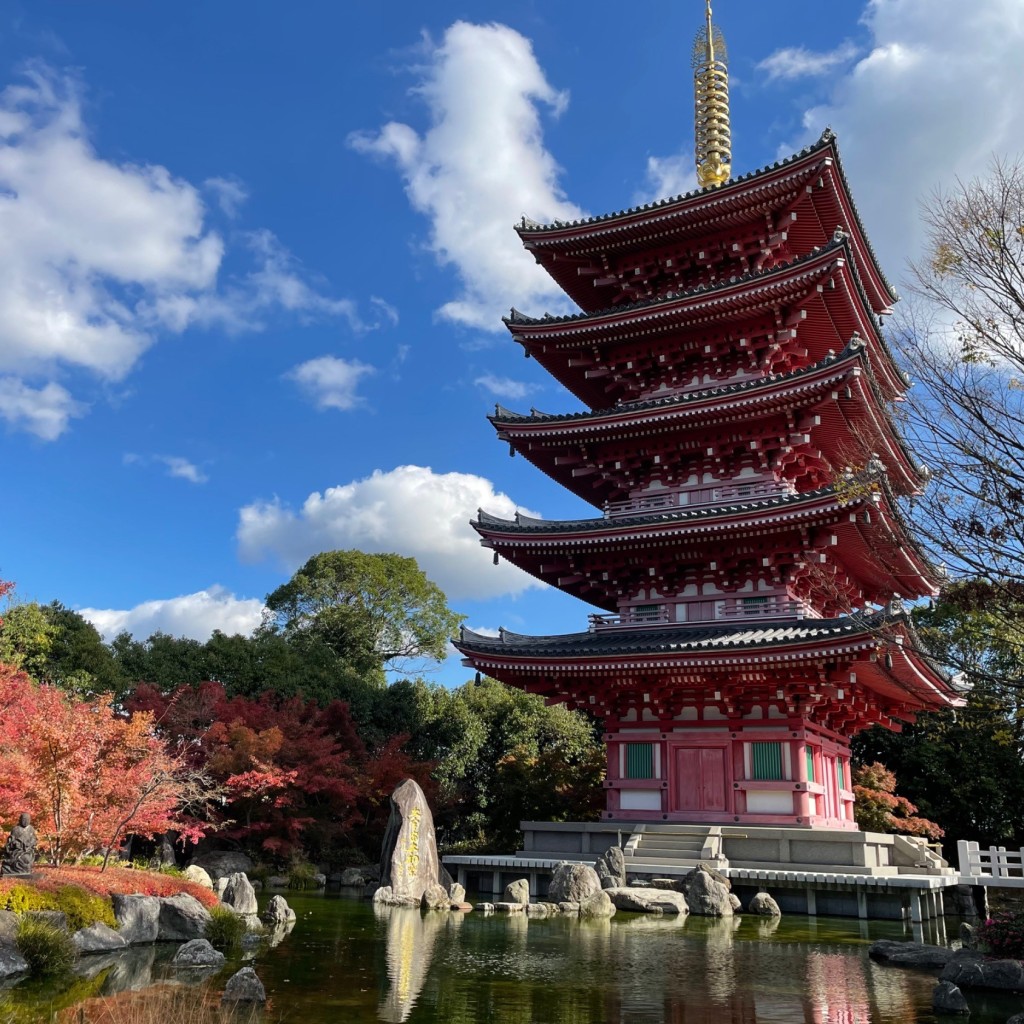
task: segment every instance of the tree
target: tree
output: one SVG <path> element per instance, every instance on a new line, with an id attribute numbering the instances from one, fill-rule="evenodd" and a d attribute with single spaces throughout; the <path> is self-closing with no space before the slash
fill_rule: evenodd
<path id="1" fill-rule="evenodd" d="M 84 700 L 50 685 L 36 683 L 25 672 L 0 664 L 0 817 L 10 820 L 26 809 L 33 817 L 42 845 L 55 865 L 89 849 L 104 848 L 108 855 L 128 832 L 149 837 L 174 829 L 195 840 L 205 829 L 187 814 L 185 805 L 211 793 L 202 788 L 202 775 L 190 770 L 183 751 L 169 752 L 153 732 L 151 715 L 122 716 L 114 711 L 110 694 L 98 695 Z"/>
<path id="2" fill-rule="evenodd" d="M 912 310 L 899 334 L 899 347 L 921 386 L 911 393 L 906 428 L 913 446 L 933 470 L 934 482 L 914 504 L 914 520 L 920 535 L 937 559 L 946 563 L 956 578 L 983 580 L 989 587 L 993 624 L 1019 603 L 1024 587 L 1024 357 L 1024 166 L 995 160 L 987 177 L 957 184 L 953 191 L 935 193 L 923 212 L 927 236 L 925 256 L 914 268 L 914 292 L 925 302 Z"/>
<path id="3" fill-rule="evenodd" d="M 942 824 L 950 849 L 960 839 L 978 840 L 983 845 L 1021 845 L 1024 841 L 1024 812 L 1018 796 L 1024 788 L 1024 702 L 1020 687 L 1024 668 L 1018 658 L 1020 630 L 1024 629 L 1024 602 L 998 605 L 989 586 L 981 581 L 964 581 L 951 585 L 933 607 L 915 609 L 914 620 L 923 641 L 941 662 L 962 666 L 972 687 L 965 708 L 924 714 L 897 734 L 876 727 L 860 734 L 853 741 L 854 754 L 860 762 L 881 761 L 894 771 L 906 796 L 928 817 Z"/>
<path id="4" fill-rule="evenodd" d="M 394 554 L 369 554 L 354 550 L 325 552 L 312 557 L 283 585 L 266 597 L 275 629 L 288 638 L 311 637 L 323 643 L 341 659 L 366 671 L 392 667 L 407 659 L 444 659 L 449 641 L 463 619 L 448 608 L 444 593 L 421 572 L 414 559 Z"/>
<path id="5" fill-rule="evenodd" d="M 904 797 L 896 795 L 896 776 L 879 762 L 857 767 L 853 779 L 853 790 L 855 797 L 854 817 L 862 830 L 886 833 L 896 832 L 926 837 L 935 840 L 942 838 L 944 831 L 934 822 L 917 816 L 917 807 Z"/>

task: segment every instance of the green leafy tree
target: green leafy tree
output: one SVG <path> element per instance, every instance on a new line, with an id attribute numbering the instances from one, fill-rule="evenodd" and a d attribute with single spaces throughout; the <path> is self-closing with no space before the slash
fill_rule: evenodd
<path id="1" fill-rule="evenodd" d="M 363 670 L 395 668 L 410 660 L 421 659 L 443 660 L 447 653 L 447 644 L 463 619 L 449 609 L 443 592 L 420 570 L 414 559 L 394 554 L 369 554 L 355 550 L 325 552 L 311 557 L 290 580 L 266 597 L 276 630 L 288 638 L 311 637 L 325 644 L 336 656 Z"/>
<path id="2" fill-rule="evenodd" d="M 1018 796 L 1024 789 L 1024 702 L 1020 687 L 1022 669 L 1017 632 L 1024 627 L 1024 602 L 1005 601 L 1005 587 L 996 599 L 987 585 L 978 581 L 963 581 L 951 586 L 932 607 L 914 612 L 918 632 L 940 662 L 962 666 L 973 685 L 964 708 L 924 714 L 898 734 L 877 728 L 861 733 L 853 742 L 854 755 L 863 763 L 881 761 L 899 777 L 902 791 L 926 816 L 944 827 L 948 852 L 959 839 L 978 840 L 982 845 L 999 844 L 1020 845 L 1024 840 L 1024 812 Z"/>

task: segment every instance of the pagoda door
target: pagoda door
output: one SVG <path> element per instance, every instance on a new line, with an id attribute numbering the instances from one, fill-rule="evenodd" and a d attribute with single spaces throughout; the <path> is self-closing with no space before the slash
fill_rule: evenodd
<path id="1" fill-rule="evenodd" d="M 678 747 L 675 752 L 676 811 L 726 811 L 726 749 L 717 747 Z"/>

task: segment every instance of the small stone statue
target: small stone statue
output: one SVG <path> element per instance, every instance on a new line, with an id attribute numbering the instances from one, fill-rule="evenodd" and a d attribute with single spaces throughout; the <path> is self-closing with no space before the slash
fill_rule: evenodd
<path id="1" fill-rule="evenodd" d="M 3 852 L 2 875 L 26 875 L 31 874 L 35 856 L 37 838 L 28 813 L 21 813 L 18 825 L 12 828 Z"/>

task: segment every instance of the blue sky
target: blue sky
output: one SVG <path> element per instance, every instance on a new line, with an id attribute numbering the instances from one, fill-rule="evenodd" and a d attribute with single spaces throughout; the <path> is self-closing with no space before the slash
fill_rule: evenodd
<path id="1" fill-rule="evenodd" d="M 523 214 L 539 221 L 605 212 L 693 188 L 690 46 L 704 14 L 700 0 L 627 7 L 610 3 L 239 3 L 161 5 L 32 1 L 7 5 L 0 17 L 0 432 L 7 497 L 0 514 L 0 578 L 15 579 L 21 599 L 58 600 L 87 614 L 106 633 L 246 631 L 259 621 L 262 598 L 316 551 L 346 546 L 414 555 L 474 628 L 544 633 L 583 628 L 588 607 L 540 587 L 508 565 L 494 568 L 467 523 L 479 505 L 505 515 L 518 507 L 551 518 L 585 515 L 584 507 L 498 443 L 485 417 L 496 401 L 514 409 L 573 410 L 577 403 L 521 355 L 499 322 L 511 304 L 531 314 L 564 310 L 564 301 L 521 248 L 511 226 Z M 846 0 L 824 4 L 719 0 L 715 13 L 729 43 L 736 173 L 759 168 L 834 127 L 864 222 L 890 278 L 899 282 L 919 243 L 918 203 L 932 189 L 983 171 L 991 153 L 1016 155 L 1024 138 L 1024 10 L 1018 0 Z M 454 658 L 434 678 L 457 683 L 467 675 Z"/>

